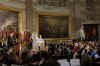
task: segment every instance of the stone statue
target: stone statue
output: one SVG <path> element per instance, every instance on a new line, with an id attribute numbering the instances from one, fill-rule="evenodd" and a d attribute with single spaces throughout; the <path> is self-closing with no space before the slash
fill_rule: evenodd
<path id="1" fill-rule="evenodd" d="M 81 40 L 85 39 L 85 35 L 83 25 L 80 29 L 80 36 Z"/>

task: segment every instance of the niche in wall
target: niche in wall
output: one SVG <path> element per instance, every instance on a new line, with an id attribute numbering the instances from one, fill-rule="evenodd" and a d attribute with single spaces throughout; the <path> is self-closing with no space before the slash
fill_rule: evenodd
<path id="1" fill-rule="evenodd" d="M 89 41 L 93 41 L 98 40 L 99 36 L 98 38 L 98 24 L 84 24 L 84 29 L 85 35 L 85 39 Z"/>

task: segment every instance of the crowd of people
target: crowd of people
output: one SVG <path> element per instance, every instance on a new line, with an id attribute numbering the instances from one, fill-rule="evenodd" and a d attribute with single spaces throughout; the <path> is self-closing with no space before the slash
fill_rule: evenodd
<path id="1" fill-rule="evenodd" d="M 70 42 L 57 44 L 55 43 L 47 45 L 49 46 L 48 49 L 48 53 L 53 56 L 57 58 L 55 59 L 63 59 L 61 58 L 69 60 L 70 63 L 70 59 L 80 59 L 80 62 L 81 66 L 99 66 L 100 64 L 100 42 L 94 41 L 77 41 L 73 42 Z"/>
<path id="2" fill-rule="evenodd" d="M 2 47 L 0 50 L 0 63 L 3 63 L 9 65 L 7 66 L 11 66 L 11 64 L 16 64 L 30 66 L 38 65 L 45 66 L 45 62 L 46 63 L 48 63 L 49 65 L 48 66 L 51 64 L 54 62 L 51 62 L 51 60 L 57 62 L 55 63 L 59 65 L 60 64 L 56 61 L 59 59 L 66 59 L 69 63 L 70 61 L 70 59 L 80 59 L 80 62 L 82 66 L 94 66 L 94 65 L 96 66 L 97 64 L 100 65 L 100 63 L 97 62 L 100 62 L 100 45 L 96 42 L 84 41 L 86 42 L 81 41 L 83 42 L 76 42 L 74 43 L 70 42 L 67 44 L 55 44 L 45 45 L 48 46 L 48 51 L 43 51 L 41 50 L 37 52 L 35 52 L 33 48 L 28 48 L 22 52 L 21 51 L 21 55 L 17 54 L 13 47 L 9 48 L 10 49 L 5 49 L 5 47 Z M 48 62 L 46 61 L 50 61 L 50 63 Z"/>
<path id="3" fill-rule="evenodd" d="M 60 66 L 60 64 L 56 61 L 60 59 L 66 59 L 69 63 L 70 61 L 70 59 L 80 59 L 80 64 L 83 66 L 95 66 L 100 65 L 100 46 L 99 42 L 95 41 L 77 41 L 73 42 L 73 41 L 66 42 L 62 43 L 64 42 L 52 43 L 52 42 L 48 44 L 45 41 L 45 46 L 46 50 L 41 50 L 39 47 L 39 51 L 34 51 L 34 48 L 32 46 L 32 41 L 35 39 L 31 39 L 31 37 L 30 33 L 28 33 L 24 35 L 24 39 L 22 41 L 21 36 L 21 34 L 19 33 L 13 33 L 13 35 L 8 33 L 4 34 L 6 35 L 2 34 L 2 37 L 0 33 L 0 64 L 1 64 L 0 66 L 2 66 L 2 64 L 7 64 L 5 65 L 11 66 L 13 64 L 23 65 L 30 66 L 35 66 L 33 65 L 40 66 Z M 23 51 L 22 49 L 22 46 L 26 46 L 24 47 L 23 48 L 25 48 Z"/>

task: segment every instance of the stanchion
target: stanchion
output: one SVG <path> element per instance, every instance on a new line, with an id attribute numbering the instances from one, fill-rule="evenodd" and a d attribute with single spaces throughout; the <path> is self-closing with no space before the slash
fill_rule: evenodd
<path id="1" fill-rule="evenodd" d="M 71 66 L 70 58 L 71 59 L 70 54 L 69 53 L 68 58 L 69 66 Z"/>

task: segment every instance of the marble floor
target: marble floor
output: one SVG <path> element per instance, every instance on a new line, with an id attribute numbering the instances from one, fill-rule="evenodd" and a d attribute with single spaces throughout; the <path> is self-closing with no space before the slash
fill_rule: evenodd
<path id="1" fill-rule="evenodd" d="M 61 59 L 63 60 L 58 60 L 58 61 L 61 65 L 62 66 L 80 66 L 80 60 L 78 59 L 71 59 L 70 63 L 65 59 Z"/>

